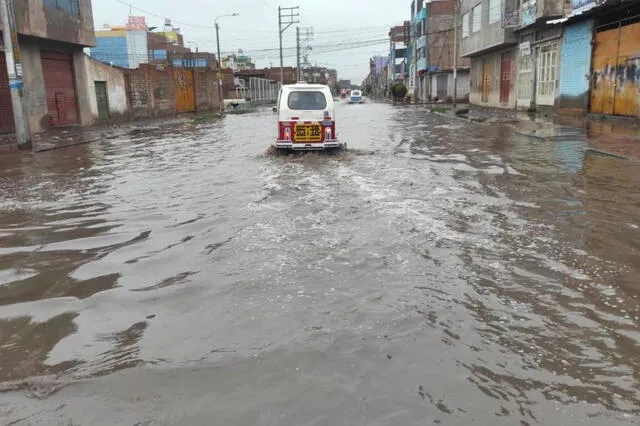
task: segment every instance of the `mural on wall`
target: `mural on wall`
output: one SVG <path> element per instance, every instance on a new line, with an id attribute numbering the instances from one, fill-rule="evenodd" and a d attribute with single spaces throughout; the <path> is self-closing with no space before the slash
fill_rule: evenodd
<path id="1" fill-rule="evenodd" d="M 635 116 L 640 115 L 640 23 L 630 25 L 598 33 L 595 35 L 596 46 L 594 53 L 591 88 L 591 110 L 596 113 Z"/>

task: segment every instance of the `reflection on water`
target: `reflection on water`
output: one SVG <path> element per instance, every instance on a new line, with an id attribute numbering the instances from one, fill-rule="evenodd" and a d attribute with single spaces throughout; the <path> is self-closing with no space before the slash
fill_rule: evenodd
<path id="1" fill-rule="evenodd" d="M 634 162 L 585 153 L 585 133 L 559 128 L 554 140 L 525 138 L 503 127 L 475 125 L 428 114 L 421 110 L 370 103 L 358 109 L 339 104 L 340 134 L 354 150 L 339 156 L 310 156 L 299 161 L 264 154 L 273 119 L 271 112 L 227 117 L 221 122 L 179 126 L 163 134 L 147 134 L 26 157 L 0 158 L 0 381 L 60 373 L 68 377 L 98 376 L 134 366 L 152 365 L 169 369 L 286 351 L 288 355 L 316 350 L 341 359 L 357 354 L 361 378 L 343 370 L 342 380 L 355 386 L 364 377 L 393 394 L 408 390 L 443 416 L 474 416 L 484 422 L 506 417 L 518 424 L 551 424 L 570 416 L 622 424 L 640 407 L 639 323 L 640 166 Z M 328 378 L 335 366 L 319 360 L 314 372 Z M 374 355 L 370 341 L 384 342 L 384 356 Z M 396 419 L 412 419 L 410 410 L 397 412 Z M 382 374 L 393 359 L 394 375 Z M 414 383 L 427 372 L 431 380 Z"/>

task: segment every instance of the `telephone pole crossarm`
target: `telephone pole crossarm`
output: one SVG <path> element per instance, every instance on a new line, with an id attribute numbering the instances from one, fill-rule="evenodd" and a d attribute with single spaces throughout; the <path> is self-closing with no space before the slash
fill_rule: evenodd
<path id="1" fill-rule="evenodd" d="M 299 5 L 294 7 L 278 7 L 279 38 L 280 64 L 280 78 L 281 84 L 284 84 L 284 73 L 283 64 L 284 60 L 283 55 L 283 33 L 290 27 L 294 24 L 299 23 Z"/>

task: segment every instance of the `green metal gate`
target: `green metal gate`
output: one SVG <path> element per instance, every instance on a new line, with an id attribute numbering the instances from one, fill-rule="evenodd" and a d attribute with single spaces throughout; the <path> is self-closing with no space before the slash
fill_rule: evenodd
<path id="1" fill-rule="evenodd" d="M 98 116 L 99 120 L 107 120 L 110 118 L 109 113 L 109 104 L 107 91 L 106 82 L 102 81 L 95 81 L 95 88 L 98 110 Z"/>

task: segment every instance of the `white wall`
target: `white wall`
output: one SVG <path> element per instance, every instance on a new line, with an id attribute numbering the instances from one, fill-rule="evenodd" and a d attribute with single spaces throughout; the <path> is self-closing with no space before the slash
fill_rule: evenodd
<path id="1" fill-rule="evenodd" d="M 106 82 L 110 112 L 115 119 L 128 115 L 129 109 L 126 92 L 126 87 L 124 71 L 120 68 L 112 67 L 85 55 L 84 58 L 87 81 L 86 93 L 89 99 L 89 104 L 94 123 L 98 118 L 98 108 L 95 87 L 95 81 L 104 81 Z"/>
<path id="2" fill-rule="evenodd" d="M 148 63 L 148 42 L 147 33 L 144 31 L 127 31 L 126 39 L 128 56 L 129 67 L 135 69 L 141 64 Z"/>
<path id="3" fill-rule="evenodd" d="M 457 82 L 456 89 L 458 101 L 462 101 L 469 93 L 469 72 L 466 70 L 458 70 L 457 75 Z M 441 73 L 434 73 L 430 74 L 431 79 L 430 83 L 431 89 L 430 93 L 433 99 L 437 93 L 437 76 L 442 75 L 447 75 L 447 96 L 452 96 L 454 90 L 453 77 L 453 72 L 451 71 Z"/>

